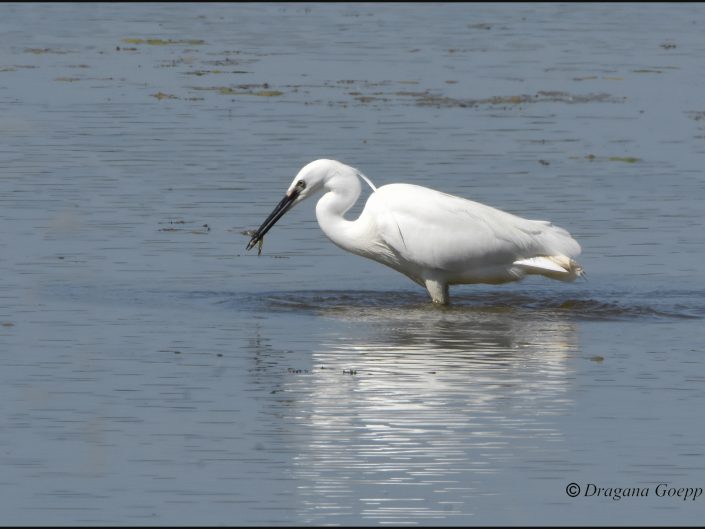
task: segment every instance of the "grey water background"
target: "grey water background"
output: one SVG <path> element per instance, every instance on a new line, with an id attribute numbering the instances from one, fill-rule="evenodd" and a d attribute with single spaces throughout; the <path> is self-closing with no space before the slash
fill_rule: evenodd
<path id="1" fill-rule="evenodd" d="M 657 497 L 655 487 L 705 487 L 705 364 L 703 356 L 705 229 L 705 6 L 701 4 L 138 4 L 1 4 L 0 11 L 0 510 L 3 524 L 257 524 L 427 524 L 699 524 L 705 517 L 705 498 Z M 422 184 L 566 227 L 582 245 L 588 280 L 568 285 L 534 277 L 514 285 L 453 287 L 450 308 L 432 307 L 424 291 L 390 269 L 337 249 L 317 228 L 313 200 L 288 213 L 266 238 L 262 255 L 247 251 L 241 230 L 259 226 L 303 164 L 320 157 L 336 158 L 359 168 L 378 185 L 400 181 Z M 589 483 L 605 488 L 648 487 L 649 497 L 615 499 L 583 495 Z M 565 492 L 573 481 L 584 491 L 574 499 Z"/>

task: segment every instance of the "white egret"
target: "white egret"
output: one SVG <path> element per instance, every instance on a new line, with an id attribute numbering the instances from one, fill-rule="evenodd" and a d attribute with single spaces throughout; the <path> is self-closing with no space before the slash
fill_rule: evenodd
<path id="1" fill-rule="evenodd" d="M 528 220 L 486 205 L 417 185 L 396 183 L 376 188 L 368 178 L 356 169 L 335 160 L 319 159 L 308 164 L 300 170 L 287 190 L 285 196 L 259 228 L 253 232 L 247 250 L 251 249 L 290 208 L 318 192 L 325 191 L 315 207 L 318 224 L 329 239 L 344 250 L 375 260 L 404 274 L 426 289 L 435 303 L 445 304 L 449 301 L 448 286 L 455 284 L 484 283 L 496 284 L 520 280 L 527 274 L 538 274 L 562 281 L 572 281 L 583 274 L 583 269 L 573 258 L 581 252 L 580 246 L 567 231 L 546 221 Z M 373 189 L 358 220 L 347 220 L 344 216 L 357 200 L 361 192 L 360 177 Z"/>

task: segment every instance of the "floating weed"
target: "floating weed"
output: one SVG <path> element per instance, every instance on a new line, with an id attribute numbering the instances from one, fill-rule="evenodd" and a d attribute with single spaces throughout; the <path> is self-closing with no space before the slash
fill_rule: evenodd
<path id="1" fill-rule="evenodd" d="M 375 96 L 364 96 L 360 95 L 355 97 L 356 100 L 362 103 L 368 103 L 376 101 L 388 101 L 388 99 Z"/>
<path id="2" fill-rule="evenodd" d="M 205 91 L 214 91 L 221 95 L 252 95 L 262 97 L 276 97 L 285 94 L 282 91 L 269 89 L 269 85 L 265 83 L 260 85 L 246 84 L 233 87 L 213 86 L 215 87 L 191 87 L 189 89 Z M 252 88 L 263 88 L 265 89 L 255 90 Z"/>
<path id="3" fill-rule="evenodd" d="M 609 161 L 628 163 L 637 163 L 643 161 L 641 158 L 625 156 L 626 157 L 615 156 L 612 156 L 605 159 Z M 599 157 L 593 154 L 588 154 L 583 157 L 577 156 L 571 156 L 568 158 L 576 160 L 581 159 L 585 159 L 589 161 L 595 161 L 600 160 L 604 162 L 605 158 Z"/>
<path id="4" fill-rule="evenodd" d="M 530 97 L 519 95 L 513 96 L 496 96 L 492 97 L 485 101 L 481 101 L 484 103 L 495 104 L 521 104 L 530 101 Z"/>
<path id="5" fill-rule="evenodd" d="M 260 90 L 262 91 L 252 92 L 252 95 L 254 95 L 262 97 L 275 97 L 283 95 L 283 92 L 282 92 L 278 90 Z"/>
<path id="6" fill-rule="evenodd" d="M 170 94 L 165 93 L 160 91 L 154 94 L 151 94 L 152 97 L 154 97 L 159 100 L 166 99 L 179 99 L 177 96 Z"/>
<path id="7" fill-rule="evenodd" d="M 141 45 L 143 44 L 159 46 L 164 45 L 202 45 L 207 43 L 204 40 L 198 39 L 165 39 L 151 38 L 147 39 L 139 38 L 123 38 L 122 41 L 128 44 Z"/>
<path id="8" fill-rule="evenodd" d="M 216 70 L 198 70 L 186 72 L 184 72 L 188 75 L 202 76 L 212 74 L 220 74 L 227 73 L 226 71 L 220 70 L 214 69 Z"/>
<path id="9" fill-rule="evenodd" d="M 525 94 L 505 96 L 495 96 L 479 99 L 458 99 L 441 95 L 425 94 L 416 98 L 416 104 L 420 106 L 453 107 L 475 107 L 479 105 L 488 105 L 492 106 L 499 105 L 507 106 L 537 103 L 557 103 L 580 104 L 598 102 L 621 102 L 627 98 L 616 98 L 606 93 L 572 94 L 561 91 L 540 91 L 533 95 Z"/>
<path id="10" fill-rule="evenodd" d="M 636 163 L 642 161 L 640 158 L 634 157 L 623 157 L 613 156 L 608 158 L 609 161 L 614 161 L 628 163 Z"/>
<path id="11" fill-rule="evenodd" d="M 419 98 L 428 97 L 432 97 L 428 91 L 397 91 L 393 94 L 402 97 L 414 97 Z M 350 92 L 351 95 L 362 95 L 358 92 Z"/>
<path id="12" fill-rule="evenodd" d="M 227 87 L 223 87 L 213 86 L 209 87 L 195 86 L 186 87 L 191 90 L 204 91 L 211 91 L 218 92 L 223 94 L 234 93 L 234 89 Z"/>
<path id="13" fill-rule="evenodd" d="M 37 55 L 42 54 L 64 54 L 68 53 L 67 51 L 50 48 L 25 48 L 25 53 L 32 53 Z"/>

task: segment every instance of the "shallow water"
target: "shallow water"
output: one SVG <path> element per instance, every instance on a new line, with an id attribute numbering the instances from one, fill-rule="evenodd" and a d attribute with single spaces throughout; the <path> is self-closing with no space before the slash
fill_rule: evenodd
<path id="1" fill-rule="evenodd" d="M 423 4 L 395 5 L 3 4 L 0 8 L 0 221 L 0 468 L 0 509 L 7 524 L 365 524 L 690 524 L 703 521 L 705 498 L 658 497 L 656 486 L 705 488 L 703 315 L 705 111 L 702 96 L 705 7 L 697 5 Z M 380 265 L 342 252 L 325 239 L 315 221 L 312 202 L 293 210 L 268 234 L 261 257 L 247 251 L 241 231 L 259 225 L 301 166 L 318 157 L 333 157 L 357 166 L 378 185 L 399 181 L 423 184 L 566 227 L 581 242 L 588 280 L 567 285 L 533 277 L 515 285 L 453 287 L 451 307 L 433 307 L 422 289 Z M 649 497 L 585 496 L 588 486 L 648 489 Z M 576 499 L 565 492 L 571 482 L 582 488 Z"/>

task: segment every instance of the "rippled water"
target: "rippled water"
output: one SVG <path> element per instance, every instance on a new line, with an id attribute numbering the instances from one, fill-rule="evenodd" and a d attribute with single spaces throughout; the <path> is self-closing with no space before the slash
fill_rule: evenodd
<path id="1" fill-rule="evenodd" d="M 694 524 L 705 516 L 705 498 L 689 501 L 655 495 L 656 485 L 705 488 L 703 316 L 705 109 L 702 96 L 705 10 L 702 5 L 453 4 L 449 5 L 265 4 L 3 4 L 0 8 L 0 300 L 0 508 L 5 524 L 453 525 L 484 524 Z M 242 230 L 259 225 L 302 164 L 329 156 L 360 167 L 378 185 L 399 181 L 419 183 L 564 226 L 581 242 L 588 280 L 567 285 L 533 277 L 516 285 L 453 287 L 450 307 L 433 307 L 424 291 L 394 271 L 336 249 L 320 232 L 310 203 L 293 210 L 269 233 L 261 256 L 245 252 Z M 589 483 L 604 488 L 650 487 L 648 498 L 584 496 Z M 573 499 L 565 492 L 571 482 L 584 492 Z"/>

